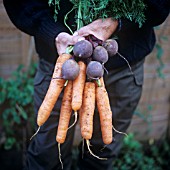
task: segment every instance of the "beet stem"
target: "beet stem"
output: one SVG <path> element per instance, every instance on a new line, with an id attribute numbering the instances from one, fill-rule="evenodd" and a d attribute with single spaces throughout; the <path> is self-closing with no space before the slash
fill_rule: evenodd
<path id="1" fill-rule="evenodd" d="M 100 86 L 101 88 L 101 82 L 99 78 L 97 81 L 96 79 L 96 82 L 99 88 Z"/>
<path id="2" fill-rule="evenodd" d="M 106 74 L 108 74 L 108 70 L 105 68 L 104 63 L 102 65 L 104 70 L 106 71 Z"/>

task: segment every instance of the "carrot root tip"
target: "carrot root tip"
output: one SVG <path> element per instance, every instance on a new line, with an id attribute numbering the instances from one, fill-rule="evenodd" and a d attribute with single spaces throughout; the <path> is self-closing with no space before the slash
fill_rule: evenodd
<path id="1" fill-rule="evenodd" d="M 63 165 L 61 157 L 61 154 L 60 143 L 58 143 L 58 147 L 59 155 L 59 160 L 61 164 L 61 168 L 63 169 Z"/>
<path id="2" fill-rule="evenodd" d="M 90 141 L 86 139 L 86 142 L 88 150 L 92 156 L 96 157 L 98 159 L 103 160 L 107 160 L 107 158 L 101 158 L 93 153 L 90 148 Z"/>
<path id="3" fill-rule="evenodd" d="M 70 127 L 68 129 L 72 128 L 76 123 L 77 121 L 77 114 L 78 116 L 77 111 L 74 112 L 75 118 L 75 119 L 72 125 L 70 125 Z"/>
<path id="4" fill-rule="evenodd" d="M 32 140 L 33 137 L 36 136 L 40 129 L 40 126 L 39 126 L 36 132 L 31 136 L 30 140 Z"/>
<path id="5" fill-rule="evenodd" d="M 126 133 L 122 132 L 119 131 L 114 128 L 114 126 L 112 126 L 113 130 L 118 133 L 121 134 L 122 134 L 128 137 L 128 135 Z"/>

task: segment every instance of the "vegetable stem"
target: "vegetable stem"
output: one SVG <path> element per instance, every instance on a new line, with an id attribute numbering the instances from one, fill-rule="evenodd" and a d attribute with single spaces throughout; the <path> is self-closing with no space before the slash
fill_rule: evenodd
<path id="1" fill-rule="evenodd" d="M 66 48 L 66 52 L 67 54 L 71 54 L 72 50 L 73 50 L 73 46 L 69 46 Z"/>
<path id="2" fill-rule="evenodd" d="M 83 27 L 82 17 L 82 13 L 81 8 L 82 10 L 82 5 L 81 0 L 79 0 L 78 10 L 78 14 L 77 25 L 77 30 L 78 30 L 82 27 Z"/>
<path id="3" fill-rule="evenodd" d="M 102 86 L 101 83 L 100 79 L 97 79 L 96 82 L 99 88 L 100 87 Z"/>
<path id="4" fill-rule="evenodd" d="M 67 28 L 68 28 L 71 33 L 72 35 L 73 33 L 73 32 L 66 22 L 67 18 L 68 20 L 68 15 L 76 8 L 74 7 L 65 15 L 64 19 L 64 23 Z"/>

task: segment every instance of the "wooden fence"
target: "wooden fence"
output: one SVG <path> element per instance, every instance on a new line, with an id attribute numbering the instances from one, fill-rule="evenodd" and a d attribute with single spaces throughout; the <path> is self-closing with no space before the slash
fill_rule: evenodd
<path id="1" fill-rule="evenodd" d="M 170 16 L 162 25 L 155 29 L 157 37 L 157 42 L 153 52 L 147 57 L 144 67 L 144 83 L 142 97 L 133 119 L 130 127 L 128 132 L 135 132 L 137 138 L 142 140 L 149 139 L 158 139 L 163 138 L 169 133 L 170 121 Z"/>
<path id="2" fill-rule="evenodd" d="M 19 64 L 23 64 L 26 66 L 28 65 L 30 61 L 32 56 L 37 55 L 35 54 L 34 45 L 31 37 L 25 34 L 20 31 L 12 24 L 7 15 L 1 0 L 0 1 L 0 77 L 9 77 L 13 71 L 17 68 Z"/>

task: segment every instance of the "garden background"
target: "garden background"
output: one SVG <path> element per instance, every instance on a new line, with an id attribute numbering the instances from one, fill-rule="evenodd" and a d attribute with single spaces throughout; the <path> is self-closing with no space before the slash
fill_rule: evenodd
<path id="1" fill-rule="evenodd" d="M 128 130 L 129 137 L 125 138 L 123 149 L 117 161 L 113 162 L 114 169 L 123 170 L 133 169 L 140 170 L 157 170 L 169 169 L 170 151 L 170 146 L 169 142 L 170 136 L 170 17 L 168 17 L 166 21 L 161 25 L 155 28 L 157 39 L 156 45 L 153 51 L 146 59 L 145 65 L 143 93 L 139 104 L 136 110 L 131 124 Z M 34 41 L 31 37 L 19 31 L 10 21 L 5 11 L 1 0 L 0 1 L 0 163 L 2 170 L 15 169 L 19 170 L 21 169 L 25 159 L 25 152 L 29 143 L 29 139 L 33 132 L 33 127 L 34 123 L 32 98 L 33 92 L 33 79 L 36 68 L 37 55 L 34 48 Z M 81 139 L 79 134 L 80 132 L 79 127 L 77 124 L 74 144 L 75 148 L 73 151 L 73 159 L 76 163 L 76 155 L 79 153 L 76 147 Z M 75 162 L 73 165 L 73 169 L 75 169 Z"/>

